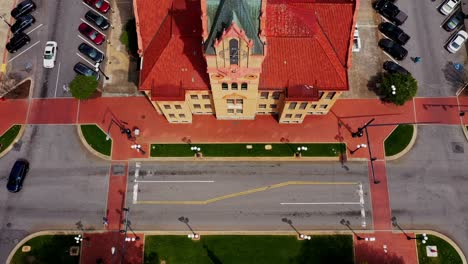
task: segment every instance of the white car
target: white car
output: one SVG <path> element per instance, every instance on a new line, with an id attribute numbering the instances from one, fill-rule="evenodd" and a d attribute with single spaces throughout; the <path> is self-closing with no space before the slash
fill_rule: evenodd
<path id="1" fill-rule="evenodd" d="M 466 31 L 462 30 L 460 30 L 453 36 L 447 45 L 447 50 L 452 53 L 456 53 L 466 41 L 468 38 L 468 34 Z"/>
<path id="2" fill-rule="evenodd" d="M 445 15 L 448 15 L 452 13 L 455 8 L 459 5 L 461 0 L 446 0 L 442 6 L 440 8 L 440 12 Z"/>
<path id="3" fill-rule="evenodd" d="M 56 65 L 55 64 L 57 49 L 57 42 L 52 41 L 48 41 L 46 44 L 44 52 L 44 57 L 43 64 L 44 68 L 52 68 Z"/>

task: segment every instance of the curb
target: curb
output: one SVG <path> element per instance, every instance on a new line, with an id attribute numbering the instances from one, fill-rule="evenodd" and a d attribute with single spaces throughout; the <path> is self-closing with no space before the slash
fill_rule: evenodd
<path id="1" fill-rule="evenodd" d="M 414 145 L 416 141 L 417 135 L 417 125 L 412 125 L 413 127 L 413 134 L 411 139 L 409 143 L 403 150 L 396 154 L 391 156 L 385 156 L 385 160 L 390 161 L 392 161 L 400 158 L 410 151 Z M 398 126 L 396 126 L 389 135 L 385 138 L 384 143 L 384 148 L 385 146 L 385 141 L 393 132 Z"/>
<path id="2" fill-rule="evenodd" d="M 467 139 L 468 142 L 468 127 L 467 129 L 468 125 L 462 124 L 462 129 L 466 139 Z"/>
<path id="3" fill-rule="evenodd" d="M 112 160 L 110 156 L 106 156 L 106 155 L 100 153 L 92 148 L 87 142 L 83 135 L 81 129 L 81 125 L 83 124 L 78 124 L 80 125 L 76 125 L 78 135 L 83 146 L 90 152 L 96 156 L 107 161 L 111 161 Z M 112 145 L 111 147 L 111 154 L 112 152 Z M 97 126 L 96 123 L 95 125 Z M 100 128 L 99 125 L 98 127 Z"/>
<path id="4" fill-rule="evenodd" d="M 0 158 L 1 158 L 7 154 L 13 147 L 15 143 L 16 143 L 20 140 L 23 135 L 26 128 L 26 125 L 22 124 L 20 130 L 13 141 L 12 142 L 6 149 L 1 152 L 0 153 Z M 9 129 L 16 124 L 14 124 L 7 129 Z"/>
<path id="5" fill-rule="evenodd" d="M 242 161 L 240 162 L 255 161 L 265 162 L 274 161 L 290 161 L 288 162 L 295 161 L 299 162 L 314 161 L 340 161 L 339 157 L 303 157 L 299 158 L 293 157 L 203 157 L 199 158 L 193 157 L 149 157 L 151 158 L 133 159 L 131 160 L 137 160 L 144 161 L 188 161 L 199 162 L 206 161 L 204 162 L 221 161 L 233 161 L 237 162 Z"/>
<path id="6" fill-rule="evenodd" d="M 443 239 L 451 245 L 457 252 L 461 258 L 463 264 L 467 264 L 467 260 L 465 255 L 464 255 L 462 250 L 459 247 L 452 239 L 441 233 L 436 231 L 428 230 L 414 230 L 415 235 L 416 234 L 420 234 L 424 233 L 436 236 Z"/>

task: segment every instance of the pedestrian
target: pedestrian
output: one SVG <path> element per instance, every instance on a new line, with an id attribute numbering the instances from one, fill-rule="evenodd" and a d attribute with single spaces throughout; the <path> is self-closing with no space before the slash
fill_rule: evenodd
<path id="1" fill-rule="evenodd" d="M 418 56 L 413 58 L 414 63 L 419 63 L 421 61 L 421 57 Z"/>
<path id="2" fill-rule="evenodd" d="M 108 218 L 106 217 L 101 218 L 103 219 L 103 224 L 106 226 L 108 226 Z"/>

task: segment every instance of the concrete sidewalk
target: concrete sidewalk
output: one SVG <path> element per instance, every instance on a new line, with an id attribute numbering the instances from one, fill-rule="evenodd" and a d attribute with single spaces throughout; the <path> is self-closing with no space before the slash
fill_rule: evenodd
<path id="1" fill-rule="evenodd" d="M 5 20 L 9 23 L 13 25 L 14 20 L 10 15 L 11 9 L 16 5 L 17 1 L 18 0 L 0 0 L 0 14 L 4 19 L 6 19 L 0 23 L 0 41 L 2 53 L 2 62 L 0 68 L 0 79 L 4 79 L 3 78 L 7 70 L 6 60 L 7 58 L 7 53 L 8 53 L 5 47 L 5 46 L 8 41 L 10 36 L 10 32 L 9 27 L 5 22 Z"/>

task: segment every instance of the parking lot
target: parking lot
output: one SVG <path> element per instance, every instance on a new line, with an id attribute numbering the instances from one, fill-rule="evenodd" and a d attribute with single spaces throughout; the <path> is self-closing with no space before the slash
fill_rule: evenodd
<path id="1" fill-rule="evenodd" d="M 73 70 L 74 65 L 79 61 L 94 69 L 94 63 L 89 59 L 78 52 L 78 46 L 82 43 L 87 43 L 105 54 L 106 52 L 106 45 L 105 41 L 102 45 L 97 45 L 78 32 L 78 26 L 83 22 L 85 22 L 84 15 L 91 8 L 81 1 L 38 0 L 34 0 L 38 8 L 31 14 L 36 18 L 36 22 L 29 28 L 25 31 L 31 38 L 31 42 L 14 54 L 9 54 L 8 61 L 9 73 L 15 75 L 19 78 L 25 78 L 29 76 L 33 79 L 33 97 L 37 98 L 52 97 L 68 97 L 72 95 L 66 90 L 68 85 L 76 74 Z M 45 43 L 50 40 L 58 42 L 57 60 L 54 69 L 46 69 L 42 67 L 43 60 L 42 55 L 44 51 Z M 104 31 L 88 22 L 86 22 L 107 37 L 110 30 Z M 111 13 L 110 11 L 104 16 L 109 17 Z M 100 78 L 102 83 L 104 78 Z"/>

